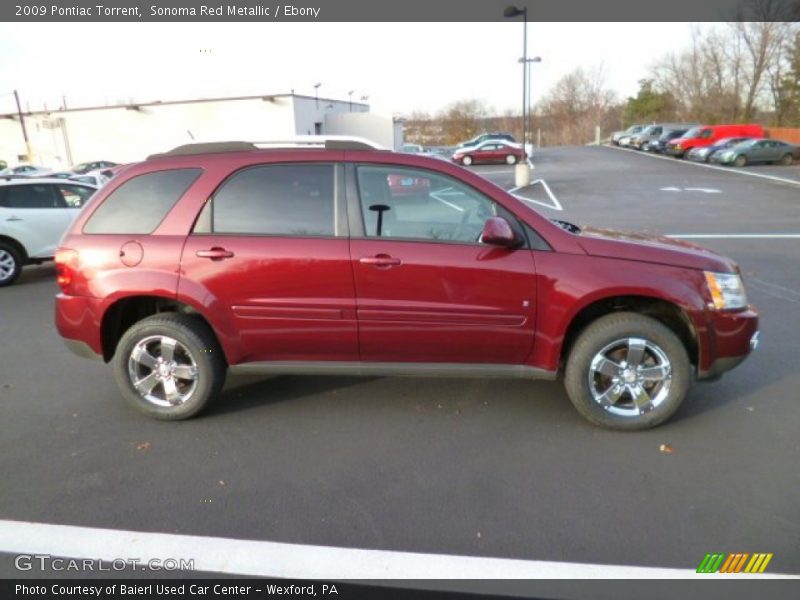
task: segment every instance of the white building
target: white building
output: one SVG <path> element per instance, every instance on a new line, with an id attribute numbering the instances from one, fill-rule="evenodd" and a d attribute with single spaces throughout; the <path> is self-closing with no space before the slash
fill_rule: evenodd
<path id="1" fill-rule="evenodd" d="M 139 103 L 23 113 L 31 147 L 33 163 L 55 168 L 64 168 L 84 161 L 107 160 L 122 163 L 140 161 L 150 154 L 164 151 L 186 143 L 220 141 L 262 141 L 286 139 L 299 135 L 327 134 L 356 135 L 370 139 L 388 148 L 398 149 L 403 143 L 402 122 L 392 117 L 370 113 L 368 104 L 293 94 L 251 96 Z M 23 161 L 26 149 L 17 113 L 0 114 L 0 158 L 10 165 Z"/>

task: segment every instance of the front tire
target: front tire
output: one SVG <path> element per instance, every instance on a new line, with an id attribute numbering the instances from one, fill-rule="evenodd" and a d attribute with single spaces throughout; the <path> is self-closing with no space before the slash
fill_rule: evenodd
<path id="1" fill-rule="evenodd" d="M 673 415 L 685 399 L 691 382 L 692 370 L 686 349 L 675 333 L 658 321 L 637 313 L 621 312 L 604 316 L 591 323 L 577 338 L 568 357 L 565 375 L 565 386 L 571 402 L 582 416 L 592 423 L 605 428 L 621 430 L 641 430 L 655 427 Z"/>
<path id="2" fill-rule="evenodd" d="M 739 167 L 743 167 L 747 165 L 747 158 L 743 155 L 739 155 L 737 156 L 736 156 L 733 162 L 734 166 Z"/>
<path id="3" fill-rule="evenodd" d="M 118 343 L 113 361 L 114 376 L 121 393 L 129 403 L 142 413 L 160 420 L 178 420 L 190 418 L 202 410 L 208 401 L 220 391 L 224 383 L 226 370 L 225 362 L 218 344 L 211 330 L 197 317 L 174 313 L 166 313 L 145 318 L 128 329 Z"/>
<path id="4" fill-rule="evenodd" d="M 472 165 L 473 161 L 472 157 L 468 156 L 464 156 L 462 159 L 462 165 L 464 166 L 468 166 Z"/>
<path id="5" fill-rule="evenodd" d="M 5 243 L 0 243 L 0 287 L 8 286 L 12 284 L 17 280 L 21 273 L 22 267 L 22 259 L 17 249 L 12 245 Z"/>

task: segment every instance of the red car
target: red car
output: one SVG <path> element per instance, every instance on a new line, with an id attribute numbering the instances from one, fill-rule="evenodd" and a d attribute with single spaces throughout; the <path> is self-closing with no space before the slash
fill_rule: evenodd
<path id="1" fill-rule="evenodd" d="M 506 163 L 512 165 L 520 161 L 525 160 L 526 155 L 523 149 L 520 145 L 500 140 L 487 140 L 475 146 L 469 146 L 457 149 L 452 156 L 452 161 L 468 166 L 472 164 L 501 163 Z"/>
<path id="2" fill-rule="evenodd" d="M 142 412 L 160 419 L 183 419 L 195 414 L 222 388 L 227 370 L 275 373 L 495 377 L 554 379 L 562 373 L 568 394 L 578 411 L 593 423 L 622 430 L 652 427 L 674 414 L 686 396 L 692 379 L 713 379 L 742 361 L 758 343 L 758 316 L 748 304 L 738 267 L 729 259 L 699 247 L 669 239 L 579 227 L 549 219 L 484 178 L 449 163 L 424 156 L 377 151 L 361 143 L 339 141 L 314 148 L 261 148 L 242 142 L 185 146 L 128 167 L 93 196 L 62 240 L 56 256 L 58 285 L 55 324 L 68 345 L 76 353 L 111 363 L 121 394 Z M 396 180 L 426 180 L 430 201 L 420 203 L 392 192 Z"/>
<path id="3" fill-rule="evenodd" d="M 679 138 L 675 138 L 667 143 L 666 152 L 675 157 L 681 157 L 695 148 L 700 148 L 713 145 L 718 141 L 729 137 L 763 138 L 765 134 L 764 128 L 757 124 L 731 124 L 727 125 L 705 125 L 692 128 Z"/>

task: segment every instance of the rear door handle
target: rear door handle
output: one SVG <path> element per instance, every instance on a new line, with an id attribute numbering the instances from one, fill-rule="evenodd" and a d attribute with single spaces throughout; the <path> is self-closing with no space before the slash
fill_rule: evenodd
<path id="1" fill-rule="evenodd" d="M 381 268 L 381 267 L 386 268 L 402 265 L 402 261 L 398 258 L 394 258 L 385 254 L 377 254 L 379 255 L 360 258 L 360 263 L 371 265 Z"/>
<path id="2" fill-rule="evenodd" d="M 202 258 L 207 258 L 213 260 L 222 260 L 228 258 L 232 258 L 234 255 L 234 253 L 223 248 L 218 247 L 214 247 L 207 250 L 199 250 L 196 252 L 196 256 Z"/>

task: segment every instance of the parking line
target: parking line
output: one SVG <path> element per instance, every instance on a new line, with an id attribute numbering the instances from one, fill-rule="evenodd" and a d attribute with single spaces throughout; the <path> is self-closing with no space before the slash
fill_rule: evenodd
<path id="1" fill-rule="evenodd" d="M 631 153 L 639 156 L 671 161 L 674 164 L 681 164 L 689 166 L 702 167 L 709 169 L 717 170 L 729 173 L 736 173 L 741 175 L 759 178 L 796 185 L 800 185 L 800 180 L 791 179 L 747 171 L 745 171 L 735 168 L 712 165 L 685 160 L 678 162 L 674 158 L 657 155 L 650 153 L 633 150 L 607 145 L 603 147 Z"/>
<path id="2" fill-rule="evenodd" d="M 430 196 L 448 206 L 460 212 L 464 212 L 465 210 L 464 208 L 450 202 L 439 197 L 436 192 L 430 192 Z"/>
<path id="3" fill-rule="evenodd" d="M 108 561 L 135 557 L 141 568 L 151 559 L 159 559 L 163 565 L 166 558 L 193 560 L 194 570 L 235 575 L 314 580 L 379 579 L 602 579 L 615 578 L 638 579 L 647 578 L 692 579 L 699 577 L 693 569 L 664 568 L 480 557 L 306 545 L 226 538 L 107 529 L 0 520 L 0 552 Z M 757 578 L 800 578 L 796 576 L 776 574 L 757 574 Z M 747 578 L 745 574 L 735 574 L 736 579 Z"/>
<path id="4" fill-rule="evenodd" d="M 693 239 L 800 239 L 800 234 L 785 233 L 777 234 L 711 234 L 702 233 L 700 234 L 669 234 L 664 237 L 670 238 Z"/>
<path id="5" fill-rule="evenodd" d="M 544 179 L 536 179 L 528 185 L 523 187 L 531 187 L 536 184 L 541 184 L 545 191 L 548 195 L 552 203 L 553 204 L 547 204 L 543 202 L 525 197 L 525 196 L 514 193 L 524 188 L 519 186 L 506 190 L 516 198 L 523 201 L 536 204 L 548 208 L 559 211 L 563 211 L 563 207 L 558 200 Z"/>

